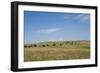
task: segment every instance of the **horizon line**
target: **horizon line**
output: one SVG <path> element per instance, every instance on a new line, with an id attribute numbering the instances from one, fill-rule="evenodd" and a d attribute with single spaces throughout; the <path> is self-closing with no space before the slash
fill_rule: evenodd
<path id="1" fill-rule="evenodd" d="M 70 41 L 91 41 L 89 40 L 53 40 L 55 41 L 49 40 L 51 41 L 41 41 L 35 42 L 37 41 L 28 43 L 23 42 L 25 43 L 23 44 L 30 44 L 39 43 L 50 42 L 59 42 Z"/>

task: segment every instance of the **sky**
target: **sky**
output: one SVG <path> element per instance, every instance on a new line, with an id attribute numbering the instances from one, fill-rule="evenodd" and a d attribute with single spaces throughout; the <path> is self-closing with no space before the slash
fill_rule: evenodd
<path id="1" fill-rule="evenodd" d="M 90 14 L 80 13 L 65 13 L 61 12 L 63 13 L 59 12 L 47 12 L 31 11 L 24 11 L 24 42 L 27 43 L 43 42 L 44 41 L 60 41 L 75 40 L 90 40 Z"/>

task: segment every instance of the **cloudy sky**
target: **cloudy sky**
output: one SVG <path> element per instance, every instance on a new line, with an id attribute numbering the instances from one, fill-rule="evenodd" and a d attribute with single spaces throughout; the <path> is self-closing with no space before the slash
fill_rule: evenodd
<path id="1" fill-rule="evenodd" d="M 89 40 L 90 38 L 90 16 L 89 14 L 75 13 L 64 13 L 48 12 L 44 12 L 28 11 L 24 11 L 24 39 L 25 43 L 31 43 L 43 41 L 55 41 L 59 40 L 57 41 L 70 40 Z"/>

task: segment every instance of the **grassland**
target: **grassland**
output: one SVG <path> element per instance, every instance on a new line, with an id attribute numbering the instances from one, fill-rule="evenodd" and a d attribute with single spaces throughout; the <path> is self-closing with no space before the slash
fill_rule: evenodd
<path id="1" fill-rule="evenodd" d="M 82 41 L 56 41 L 52 42 L 54 41 L 45 42 L 41 42 L 33 44 L 25 44 L 24 47 L 24 60 L 25 62 L 32 61 L 39 61 L 54 60 L 66 60 L 81 59 L 86 59 L 90 58 L 90 41 L 85 41 L 86 40 Z"/>

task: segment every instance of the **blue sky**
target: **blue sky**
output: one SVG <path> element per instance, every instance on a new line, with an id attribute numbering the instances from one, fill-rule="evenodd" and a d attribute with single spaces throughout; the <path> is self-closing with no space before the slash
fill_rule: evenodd
<path id="1" fill-rule="evenodd" d="M 24 11 L 24 39 L 25 43 L 31 43 L 43 41 L 55 41 L 59 40 L 57 41 L 70 40 L 90 40 L 90 16 L 89 14 L 75 13 L 66 13 L 56 12 L 58 13 L 54 12 L 45 12 L 29 11 Z"/>

